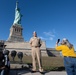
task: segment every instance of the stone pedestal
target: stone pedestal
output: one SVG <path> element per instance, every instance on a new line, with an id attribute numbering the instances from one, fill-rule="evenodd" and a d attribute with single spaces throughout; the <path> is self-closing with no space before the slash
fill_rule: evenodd
<path id="1" fill-rule="evenodd" d="M 9 37 L 7 41 L 11 42 L 15 41 L 22 42 L 24 41 L 24 39 L 22 35 L 22 31 L 23 29 L 21 25 L 14 24 L 16 25 L 12 25 L 12 27 L 10 29 L 10 33 Z"/>

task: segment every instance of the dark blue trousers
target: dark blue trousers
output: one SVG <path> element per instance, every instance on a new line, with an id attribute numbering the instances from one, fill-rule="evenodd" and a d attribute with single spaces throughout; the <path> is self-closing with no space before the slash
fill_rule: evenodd
<path id="1" fill-rule="evenodd" d="M 67 75 L 76 75 L 76 58 L 68 57 L 64 57 L 64 63 L 65 69 L 67 73 Z"/>

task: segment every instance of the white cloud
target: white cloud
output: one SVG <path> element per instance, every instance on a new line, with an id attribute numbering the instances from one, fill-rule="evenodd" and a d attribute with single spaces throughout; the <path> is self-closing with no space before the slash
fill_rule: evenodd
<path id="1" fill-rule="evenodd" d="M 51 37 L 48 39 L 52 41 L 53 39 L 53 37 Z"/>
<path id="2" fill-rule="evenodd" d="M 43 36 L 38 37 L 41 38 L 43 40 L 47 40 L 47 38 L 41 37 Z"/>
<path id="3" fill-rule="evenodd" d="M 44 32 L 44 33 L 46 36 L 55 37 L 54 33 L 52 32 Z"/>
<path id="4" fill-rule="evenodd" d="M 56 33 L 54 28 L 52 32 L 51 31 L 47 32 L 43 32 L 44 36 L 44 37 L 41 36 L 40 38 L 44 40 L 51 40 L 51 42 L 54 38 Z"/>

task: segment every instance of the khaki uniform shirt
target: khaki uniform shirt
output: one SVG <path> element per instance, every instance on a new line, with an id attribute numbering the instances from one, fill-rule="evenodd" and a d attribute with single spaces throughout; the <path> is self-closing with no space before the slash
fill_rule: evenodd
<path id="1" fill-rule="evenodd" d="M 40 46 L 42 43 L 40 38 L 36 37 L 32 37 L 30 40 L 30 43 L 32 47 L 37 47 L 35 46 L 39 47 L 40 47 Z"/>

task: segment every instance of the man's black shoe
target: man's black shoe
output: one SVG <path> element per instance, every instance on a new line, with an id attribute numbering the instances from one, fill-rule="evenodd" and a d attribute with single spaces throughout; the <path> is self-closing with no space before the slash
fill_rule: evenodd
<path id="1" fill-rule="evenodd" d="M 44 74 L 44 72 L 42 72 L 38 71 L 42 74 Z"/>
<path id="2" fill-rule="evenodd" d="M 37 71 L 31 71 L 31 73 L 35 73 Z"/>

